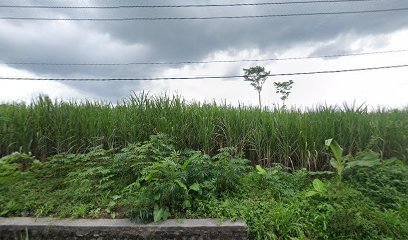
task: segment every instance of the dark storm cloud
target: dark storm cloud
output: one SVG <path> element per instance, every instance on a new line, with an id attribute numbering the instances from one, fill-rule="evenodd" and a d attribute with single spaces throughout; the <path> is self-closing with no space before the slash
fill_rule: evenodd
<path id="1" fill-rule="evenodd" d="M 99 24 L 95 27 L 114 33 L 116 37 L 129 42 L 141 42 L 153 46 L 150 58 L 181 59 L 199 59 L 216 50 L 258 48 L 265 50 L 280 51 L 297 44 L 326 41 L 335 38 L 339 35 L 349 33 L 354 33 L 356 37 L 369 34 L 384 33 L 407 27 L 408 12 L 395 12 L 397 13 L 365 14 L 327 16 L 269 18 L 261 19 L 244 19 L 197 21 L 140 22 Z M 400 7 L 408 5 L 406 1 L 393 1 L 377 1 L 361 3 L 341 3 L 283 6 L 240 8 L 226 8 L 208 9 L 204 11 L 200 9 L 187 10 L 183 9 L 169 10 L 153 10 L 140 12 L 133 10 L 125 16 L 180 16 L 184 17 L 209 16 L 225 16 L 248 15 L 278 14 L 310 12 L 349 11 Z"/>
<path id="2" fill-rule="evenodd" d="M 270 55 L 282 52 L 291 47 L 319 43 L 322 47 L 313 54 L 343 53 L 349 51 L 349 43 L 362 36 L 390 33 L 408 27 L 408 11 L 385 13 L 303 17 L 284 17 L 280 18 L 177 21 L 83 22 L 23 22 L 1 21 L 0 40 L 1 62 L 9 62 L 29 61 L 38 62 L 50 61 L 57 62 L 106 62 L 173 61 L 200 60 L 217 51 L 226 50 L 234 52 L 247 49 L 257 49 Z M 372 1 L 356 3 L 330 3 L 253 7 L 225 8 L 136 9 L 108 10 L 73 10 L 61 9 L 21 10 L 0 9 L 0 16 L 80 17 L 101 18 L 145 17 L 197 17 L 277 14 L 313 12 L 351 11 L 408 7 L 406 0 L 390 0 L 388 1 Z M 120 77 L 157 75 L 165 67 L 139 66 L 132 65 L 117 67 L 64 67 L 18 66 L 40 75 L 66 77 L 84 76 L 89 77 Z M 100 96 L 115 98 L 128 94 L 130 88 L 135 90 L 141 86 L 137 83 L 124 83 L 69 83 L 69 85 Z M 90 5 L 186 4 L 186 1 L 145 1 L 136 3 L 132 1 L 76 1 L 18 1 L 23 5 Z M 202 1 L 193 3 L 219 3 L 219 1 Z M 258 2 L 238 0 L 236 2 Z M 7 2 L 15 5 L 15 0 Z"/>

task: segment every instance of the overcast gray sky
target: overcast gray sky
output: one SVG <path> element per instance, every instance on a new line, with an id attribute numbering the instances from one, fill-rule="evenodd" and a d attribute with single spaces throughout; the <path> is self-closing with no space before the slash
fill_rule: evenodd
<path id="1" fill-rule="evenodd" d="M 215 75 L 241 75 L 242 68 L 253 67 L 256 63 L 229 63 L 162 65 L 92 66 L 55 66 L 6 64 L 13 62 L 88 63 L 117 63 L 140 62 L 197 61 L 300 57 L 408 49 L 408 10 L 378 13 L 261 18 L 257 19 L 174 20 L 164 21 L 40 21 L 0 20 L 0 77 L 106 78 L 111 77 L 173 77 Z M 177 93 L 188 99 L 220 101 L 224 99 L 233 104 L 239 103 L 257 104 L 257 93 L 241 79 L 229 80 L 169 80 L 145 82 L 88 82 L 24 81 L 0 80 L 0 101 L 28 100 L 40 93 L 63 99 L 80 98 L 103 99 L 113 101 L 119 100 L 129 95 L 131 91 L 146 91 L 156 94 Z M 273 81 L 284 81 L 292 79 L 295 83 L 288 105 L 311 106 L 324 103 L 337 104 L 348 102 L 366 103 L 373 106 L 380 105 L 394 107 L 408 106 L 408 68 L 364 72 L 286 77 L 270 77 L 261 93 L 266 105 L 280 102 L 273 89 Z M 408 0 L 373 0 L 357 2 L 342 2 L 232 7 L 96 9 L 26 9 L 0 8 L 0 17 L 90 18 L 165 17 L 203 17 L 352 11 L 403 8 L 408 8 Z M 395 53 L 348 57 L 258 62 L 273 73 L 285 73 L 372 67 L 408 64 L 408 51 Z M 221 1 L 199 0 L 173 0 L 128 1 L 92 0 L 87 1 L 47 0 L 26 1 L 18 0 L 2 0 L 0 5 L 89 6 L 215 4 L 277 2 L 291 2 L 291 0 L 229 0 Z"/>

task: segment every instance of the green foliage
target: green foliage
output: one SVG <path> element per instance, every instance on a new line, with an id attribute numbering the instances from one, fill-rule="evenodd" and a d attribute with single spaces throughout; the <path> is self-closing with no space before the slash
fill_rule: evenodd
<path id="1" fill-rule="evenodd" d="M 362 152 L 358 153 L 356 157 L 350 156 L 352 155 L 343 156 L 343 150 L 340 146 L 336 141 L 332 139 L 325 140 L 325 146 L 331 149 L 332 153 L 335 156 L 330 161 L 331 166 L 336 170 L 337 182 L 337 187 L 341 184 L 344 171 L 356 167 L 372 167 L 377 166 L 381 164 L 378 154 L 371 152 Z"/>
<path id="2" fill-rule="evenodd" d="M 389 160 L 384 160 L 381 165 L 374 167 L 364 166 L 353 169 L 345 175 L 345 182 L 352 186 L 363 194 L 376 204 L 379 208 L 398 209 L 403 205 L 408 205 L 408 168 L 400 161 L 393 159 Z"/>
<path id="3" fill-rule="evenodd" d="M 250 226 L 249 233 L 251 239 L 290 239 L 290 237 L 300 236 L 304 235 L 302 227 L 298 222 L 298 208 L 293 204 L 285 204 L 277 202 L 267 198 L 257 199 L 241 198 L 238 197 L 234 198 L 229 198 L 221 200 L 213 200 L 203 203 L 198 209 L 200 215 L 204 214 L 208 217 L 227 218 L 234 220 L 242 220 Z"/>
<path id="4" fill-rule="evenodd" d="M 23 153 L 15 152 L 11 154 L 4 157 L 0 159 L 0 176 L 3 176 L 11 174 L 16 174 L 20 172 L 24 172 L 33 167 L 41 165 L 40 164 L 40 162 L 34 158 L 31 154 L 32 153 L 27 154 Z"/>
<path id="5" fill-rule="evenodd" d="M 213 155 L 222 147 L 236 146 L 254 165 L 264 163 L 269 166 L 274 163 L 281 163 L 288 167 L 299 169 L 306 168 L 313 171 L 326 170 L 330 167 L 328 155 L 321 143 L 329 136 L 341 143 L 345 154 L 352 154 L 369 148 L 381 153 L 382 158 L 396 157 L 407 163 L 408 157 L 408 110 L 379 109 L 369 112 L 362 106 L 318 106 L 308 109 L 291 109 L 287 111 L 271 110 L 242 105 L 234 106 L 224 104 L 192 102 L 186 101 L 178 96 L 152 96 L 142 93 L 130 95 L 128 99 L 114 104 L 104 102 L 84 101 L 53 101 L 43 96 L 34 99 L 29 103 L 10 103 L 0 104 L 0 157 L 17 151 L 30 152 L 38 159 L 42 161 L 48 157 L 63 153 L 88 153 L 93 147 L 101 146 L 106 149 L 123 149 L 134 143 L 142 143 L 149 140 L 150 134 L 163 133 L 173 137 L 173 145 L 179 149 L 194 149 Z"/>
<path id="6" fill-rule="evenodd" d="M 137 180 L 141 175 L 143 169 L 147 166 L 149 166 L 153 163 L 157 162 L 162 161 L 168 156 L 176 151 L 175 147 L 172 144 L 172 140 L 167 135 L 163 134 L 158 134 L 156 135 L 152 135 L 149 140 L 141 143 L 130 144 L 126 147 L 122 149 L 114 155 L 114 163 L 113 170 L 117 176 L 121 176 L 121 181 L 123 181 L 123 184 L 129 184 Z"/>
<path id="7" fill-rule="evenodd" d="M 262 91 L 262 87 L 265 82 L 267 78 L 270 73 L 270 71 L 265 71 L 265 68 L 260 66 L 256 66 L 247 69 L 243 69 L 244 71 L 244 80 L 247 81 L 252 82 L 250 83 L 258 92 Z"/>
<path id="8" fill-rule="evenodd" d="M 318 195 L 321 197 L 326 197 L 328 194 L 328 188 L 322 181 L 318 179 L 314 179 L 313 182 L 313 187 L 314 189 L 310 191 L 306 192 L 305 196 L 307 197 L 311 197 L 317 195 Z"/>
<path id="9" fill-rule="evenodd" d="M 267 172 L 266 170 L 259 165 L 256 165 L 256 170 L 259 172 L 257 173 L 263 176 L 266 176 Z"/>
<path id="10" fill-rule="evenodd" d="M 243 197 L 252 197 L 251 194 L 258 195 L 264 195 L 270 197 L 279 201 L 284 201 L 297 195 L 301 193 L 307 185 L 309 180 L 308 180 L 306 172 L 302 170 L 293 173 L 286 171 L 287 169 L 280 165 L 277 165 L 276 167 L 259 170 L 261 168 L 260 166 L 241 178 L 241 187 L 234 193 Z"/>
<path id="11" fill-rule="evenodd" d="M 264 67 L 259 66 L 255 66 L 247 69 L 243 68 L 244 74 L 244 81 L 249 81 L 251 86 L 253 86 L 256 91 L 258 92 L 259 102 L 259 106 L 261 109 L 261 95 L 260 95 L 264 84 L 267 78 L 270 74 L 270 71 L 266 71 Z"/>
<path id="12" fill-rule="evenodd" d="M 235 148 L 226 148 L 220 149 L 220 153 L 213 157 L 214 162 L 213 166 L 212 177 L 215 184 L 215 191 L 219 194 L 227 193 L 235 191 L 239 187 L 238 183 L 240 178 L 248 172 L 249 168 L 249 161 L 242 158 Z"/>
<path id="13" fill-rule="evenodd" d="M 181 212 L 193 209 L 195 208 L 195 202 L 199 199 L 204 199 L 217 196 L 235 191 L 238 187 L 240 177 L 248 171 L 248 160 L 241 159 L 234 148 L 220 149 L 220 153 L 211 158 L 198 152 L 190 151 L 183 154 L 175 152 L 163 160 L 146 167 L 142 171 L 142 176 L 134 183 L 128 187 L 129 192 L 135 199 L 134 206 L 131 212 L 133 217 L 138 220 L 143 222 L 165 220 L 170 214 L 170 210 L 173 212 Z M 153 215 L 144 213 L 153 211 Z"/>
<path id="14" fill-rule="evenodd" d="M 285 102 L 288 98 L 291 92 L 291 90 L 293 86 L 293 80 L 288 80 L 290 81 L 279 82 L 275 82 L 273 83 L 276 89 L 276 93 L 281 95 L 280 99 L 282 100 L 283 104 L 282 103 L 282 108 L 285 108 Z"/>
<path id="15" fill-rule="evenodd" d="M 237 148 L 221 148 L 217 154 L 208 155 L 201 151 L 181 150 L 174 146 L 175 141 L 164 134 L 150 136 L 148 141 L 133 143 L 122 149 L 107 150 L 102 147 L 89 148 L 86 154 L 58 154 L 38 162 L 31 154 L 15 153 L 0 159 L 0 216 L 47 216 L 83 218 L 118 217 L 127 217 L 143 222 L 161 221 L 170 218 L 197 218 L 212 217 L 244 221 L 249 227 L 250 239 L 408 239 L 408 167 L 400 160 L 380 160 L 379 155 L 369 150 L 344 156 L 341 147 L 332 140 L 327 142 L 333 153 L 333 166 L 338 176 L 341 165 L 341 187 L 337 187 L 339 177 L 332 178 L 330 172 L 310 172 L 305 169 L 299 170 L 291 169 L 282 164 L 271 164 L 273 167 L 257 165 L 252 167 Z M 310 179 L 319 175 L 320 179 Z"/>
<path id="16" fill-rule="evenodd" d="M 186 185 L 186 174 L 185 169 L 182 169 L 181 160 L 178 153 L 174 153 L 163 160 L 146 167 L 142 171 L 142 176 L 133 184 L 129 190 L 132 195 L 134 195 L 135 200 L 133 214 L 142 221 L 157 221 L 162 219 L 166 220 L 169 215 L 169 208 L 179 210 L 188 205 L 184 203 L 189 201 L 189 189 Z M 148 217 L 153 217 L 153 219 L 146 219 L 140 218 L 147 209 L 154 212 L 152 216 L 148 215 Z"/>

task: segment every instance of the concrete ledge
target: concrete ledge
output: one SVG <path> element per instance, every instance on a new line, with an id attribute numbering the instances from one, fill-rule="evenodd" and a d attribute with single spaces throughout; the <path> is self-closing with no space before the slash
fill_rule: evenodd
<path id="1" fill-rule="evenodd" d="M 145 240 L 173 239 L 190 240 L 208 240 L 206 239 L 225 240 L 244 240 L 248 239 L 247 228 L 244 223 L 226 221 L 221 223 L 215 219 L 198 219 L 170 220 L 158 223 L 146 224 L 138 224 L 126 219 L 76 219 L 72 220 L 68 219 L 42 218 L 0 218 L 0 240 L 40 240 L 44 239 L 55 240 L 69 240 L 73 239 L 94 240 L 128 240 L 132 239 Z"/>

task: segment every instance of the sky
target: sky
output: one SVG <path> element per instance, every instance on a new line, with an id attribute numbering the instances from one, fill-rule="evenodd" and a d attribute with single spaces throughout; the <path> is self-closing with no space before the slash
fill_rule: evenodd
<path id="1" fill-rule="evenodd" d="M 81 9 L 47 8 L 36 9 L 0 7 L 0 77 L 59 78 L 120 78 L 214 76 L 243 75 L 243 68 L 261 65 L 273 74 L 377 67 L 408 64 L 408 11 L 353 14 L 233 19 L 139 21 L 60 21 L 6 20 L 1 17 L 68 18 L 93 18 L 164 17 L 206 17 L 356 11 L 403 8 L 408 8 L 408 0 L 366 0 L 362 1 L 278 4 L 274 5 L 225 7 Z M 239 103 L 254 105 L 258 103 L 257 93 L 244 79 L 227 79 L 93 82 L 43 81 L 21 81 L 0 79 L 0 102 L 29 101 L 40 94 L 64 100 L 79 99 L 91 99 L 117 102 L 127 97 L 133 92 L 147 92 L 151 94 L 178 94 L 189 100 L 227 102 L 235 105 Z M 324 104 L 332 105 L 347 103 L 365 104 L 374 107 L 381 106 L 395 108 L 408 106 L 408 67 L 404 68 L 330 74 L 269 77 L 262 90 L 263 104 L 269 106 L 281 103 L 272 82 L 294 80 L 294 85 L 286 105 L 308 107 Z M 227 0 L 223 1 L 203 0 L 143 0 L 139 1 L 113 0 L 2 0 L 0 6 L 12 5 L 31 6 L 89 6 L 162 5 L 300 2 L 288 0 Z M 81 66 L 51 65 L 18 65 L 10 63 L 114 63 L 147 62 L 212 61 L 224 60 L 310 57 L 343 54 L 353 54 L 396 50 L 407 50 L 393 53 L 357 56 L 276 61 L 164 65 Z"/>

